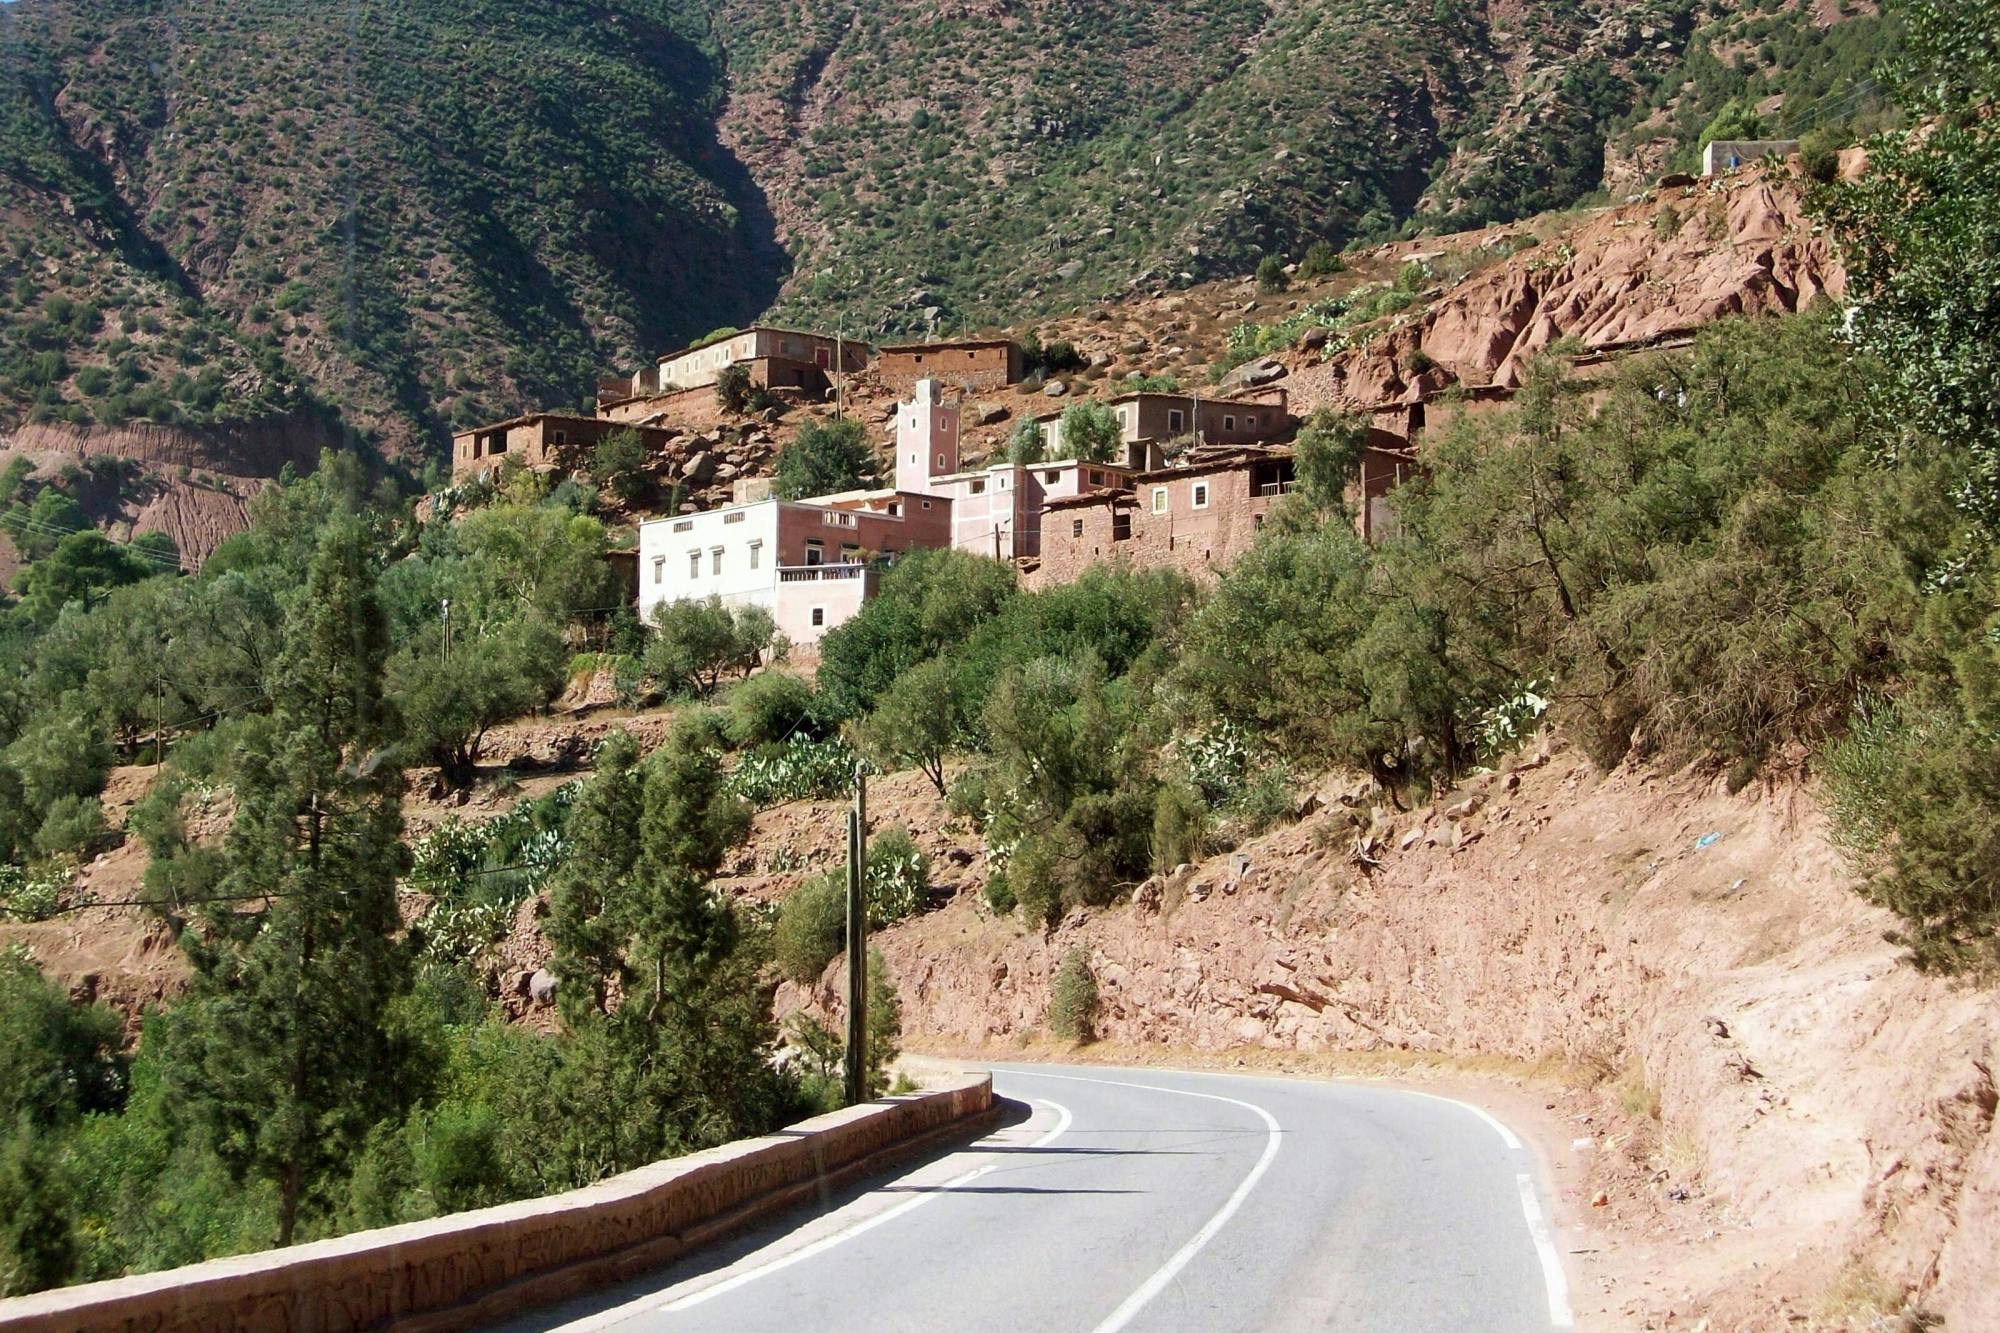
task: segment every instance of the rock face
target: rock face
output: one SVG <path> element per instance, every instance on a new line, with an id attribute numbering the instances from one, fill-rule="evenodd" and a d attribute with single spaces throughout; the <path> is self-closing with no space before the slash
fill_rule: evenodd
<path id="1" fill-rule="evenodd" d="M 1448 385 L 1516 387 L 1527 360 L 1560 339 L 1573 339 L 1589 352 L 1623 351 L 1684 337 L 1727 316 L 1793 312 L 1844 288 L 1844 276 L 1826 238 L 1815 234 L 1795 188 L 1754 172 L 1737 177 L 1661 191 L 1649 200 L 1601 211 L 1578 228 L 1515 254 L 1453 288 L 1420 315 L 1357 347 L 1297 370 L 1290 382 L 1297 411 L 1326 406 L 1352 410 L 1416 401 L 1427 391 Z M 1436 369 L 1420 387 L 1408 368 L 1419 351 Z"/>

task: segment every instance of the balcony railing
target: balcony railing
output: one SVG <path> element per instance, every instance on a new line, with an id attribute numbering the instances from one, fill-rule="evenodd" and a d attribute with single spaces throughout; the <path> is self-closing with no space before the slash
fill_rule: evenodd
<path id="1" fill-rule="evenodd" d="M 871 566 L 861 563 L 836 563 L 810 566 L 779 567 L 778 572 L 779 583 L 796 583 L 842 581 L 865 578 Z"/>

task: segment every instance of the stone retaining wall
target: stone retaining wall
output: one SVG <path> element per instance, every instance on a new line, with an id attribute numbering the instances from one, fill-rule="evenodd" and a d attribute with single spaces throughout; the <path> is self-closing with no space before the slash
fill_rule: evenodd
<path id="1" fill-rule="evenodd" d="M 228 1330 L 316 1333 L 388 1329 L 434 1333 L 482 1326 L 508 1314 L 634 1276 L 760 1217 L 800 1203 L 943 1139 L 971 1132 L 997 1115 L 989 1078 L 981 1074 L 936 1091 L 855 1107 L 795 1125 L 779 1133 L 652 1165 L 569 1193 L 303 1245 L 0 1302 L 0 1328 L 12 1333 L 215 1333 Z"/>

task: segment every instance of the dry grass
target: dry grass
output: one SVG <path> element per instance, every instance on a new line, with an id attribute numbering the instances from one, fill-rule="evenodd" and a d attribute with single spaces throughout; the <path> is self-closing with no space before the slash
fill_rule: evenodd
<path id="1" fill-rule="evenodd" d="M 1658 1090 L 1647 1079 L 1642 1065 L 1635 1061 L 1612 1090 L 1617 1104 L 1626 1115 L 1658 1122 L 1661 1117 L 1661 1105 Z"/>
<path id="2" fill-rule="evenodd" d="M 1855 1330 L 1896 1330 L 1919 1326 L 1908 1317 L 1907 1302 L 1901 1287 L 1883 1278 L 1861 1261 L 1852 1261 L 1843 1267 L 1822 1296 L 1818 1306 L 1816 1324 L 1824 1327 Z"/>

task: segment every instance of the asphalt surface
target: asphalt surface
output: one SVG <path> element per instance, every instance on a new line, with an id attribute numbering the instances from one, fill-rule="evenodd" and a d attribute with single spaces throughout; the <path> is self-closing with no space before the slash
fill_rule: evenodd
<path id="1" fill-rule="evenodd" d="M 1569 1327 L 1567 1294 L 1531 1154 L 1505 1126 L 1471 1107 L 1423 1094 L 1333 1082 L 1097 1068 L 995 1065 L 995 1092 L 1019 1105 L 1009 1125 L 965 1147 L 832 1198 L 819 1214 L 795 1213 L 641 1279 L 512 1321 L 508 1330 L 651 1330 L 804 1333 L 820 1330 L 1079 1330 L 1478 1330 L 1489 1333 Z"/>

